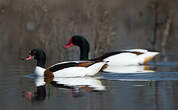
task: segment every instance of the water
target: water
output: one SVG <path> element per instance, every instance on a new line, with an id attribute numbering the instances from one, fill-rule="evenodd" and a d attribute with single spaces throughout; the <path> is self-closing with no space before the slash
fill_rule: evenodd
<path id="1" fill-rule="evenodd" d="M 177 83 L 178 85 L 178 62 L 162 62 L 150 63 L 151 67 L 155 72 L 145 71 L 147 72 L 140 72 L 140 67 L 138 71 L 128 72 L 124 72 L 119 74 L 114 72 L 110 73 L 104 72 L 97 75 L 96 77 L 88 78 L 54 79 L 52 83 L 46 82 L 42 79 L 38 79 L 32 75 L 35 64 L 34 62 L 23 62 L 19 60 L 11 60 L 3 63 L 1 67 L 0 88 L 0 98 L 1 96 L 0 105 L 2 110 L 40 110 L 40 109 L 47 110 L 60 110 L 58 109 L 67 110 L 130 110 L 174 110 L 178 109 L 178 94 L 177 92 L 178 88 Z M 40 89 L 36 87 L 40 85 L 46 85 Z"/>

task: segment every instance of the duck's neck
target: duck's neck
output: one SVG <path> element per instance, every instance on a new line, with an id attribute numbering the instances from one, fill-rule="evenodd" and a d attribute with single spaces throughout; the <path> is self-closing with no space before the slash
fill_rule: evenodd
<path id="1" fill-rule="evenodd" d="M 46 61 L 44 60 L 37 60 L 37 66 L 44 68 L 45 68 L 45 65 Z"/>
<path id="2" fill-rule="evenodd" d="M 88 60 L 89 49 L 89 45 L 88 42 L 86 43 L 82 44 L 84 45 L 79 46 L 80 48 L 80 60 Z"/>

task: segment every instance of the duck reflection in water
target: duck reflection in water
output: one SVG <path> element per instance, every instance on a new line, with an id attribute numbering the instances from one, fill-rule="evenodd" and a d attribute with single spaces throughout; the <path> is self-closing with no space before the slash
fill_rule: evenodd
<path id="1" fill-rule="evenodd" d="M 137 65 L 139 66 L 135 65 L 131 65 L 127 66 L 107 66 L 109 67 L 105 69 L 105 72 L 112 73 L 146 73 L 155 72 L 155 70 L 156 68 L 150 65 Z"/>
<path id="2" fill-rule="evenodd" d="M 82 77 L 60 78 L 49 78 L 39 77 L 35 77 L 34 80 L 36 88 L 37 88 L 35 93 L 34 94 L 33 96 L 31 92 L 26 92 L 25 94 L 26 98 L 27 98 L 33 102 L 36 101 L 42 101 L 46 99 L 47 94 L 46 90 L 47 90 L 46 86 L 50 87 L 51 84 L 54 87 L 59 89 L 60 90 L 64 90 L 70 93 L 71 93 L 72 97 L 79 97 L 84 96 L 84 91 L 93 92 L 102 92 L 106 90 L 105 86 L 103 85 L 102 84 L 102 83 L 98 78 L 94 77 Z M 51 91 L 48 91 L 48 96 L 50 92 Z M 49 88 L 48 90 L 50 90 Z"/>
<path id="3" fill-rule="evenodd" d="M 106 90 L 105 86 L 101 84 L 103 83 L 98 79 L 95 77 L 76 77 L 74 78 L 54 78 L 52 82 L 51 83 L 54 87 L 58 87 L 63 89 L 67 89 L 71 91 L 69 92 L 71 92 L 73 97 L 78 97 L 83 95 L 82 91 L 81 93 L 82 90 L 90 92 L 101 92 Z"/>
<path id="4" fill-rule="evenodd" d="M 35 77 L 34 80 L 36 88 L 36 93 L 35 91 L 33 96 L 33 93 L 30 91 L 25 92 L 25 97 L 29 100 L 33 102 L 36 101 L 41 101 L 45 100 L 46 96 L 46 82 L 44 82 L 44 78 L 42 77 Z"/>

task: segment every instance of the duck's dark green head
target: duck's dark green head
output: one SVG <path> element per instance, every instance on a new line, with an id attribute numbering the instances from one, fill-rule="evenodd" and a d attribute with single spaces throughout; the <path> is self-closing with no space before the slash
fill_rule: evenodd
<path id="1" fill-rule="evenodd" d="M 37 49 L 33 49 L 31 50 L 26 58 L 23 59 L 27 61 L 34 59 L 37 60 L 37 66 L 45 67 L 46 60 L 46 56 L 45 52 L 41 49 L 35 48 Z"/>

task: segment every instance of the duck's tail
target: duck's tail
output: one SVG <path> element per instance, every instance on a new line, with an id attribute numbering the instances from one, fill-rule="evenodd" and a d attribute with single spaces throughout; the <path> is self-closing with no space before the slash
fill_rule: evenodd
<path id="1" fill-rule="evenodd" d="M 96 74 L 106 68 L 107 66 L 108 61 L 100 61 L 102 62 L 97 62 L 87 68 L 89 72 L 88 72 L 87 76 L 92 76 Z"/>
<path id="2" fill-rule="evenodd" d="M 140 64 L 145 64 L 151 60 L 160 53 L 158 52 L 147 52 L 139 56 L 140 63 L 139 61 Z"/>

